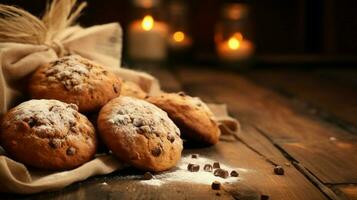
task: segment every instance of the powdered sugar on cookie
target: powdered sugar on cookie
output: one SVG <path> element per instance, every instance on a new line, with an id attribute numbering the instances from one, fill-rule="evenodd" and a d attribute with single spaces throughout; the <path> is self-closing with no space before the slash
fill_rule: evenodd
<path id="1" fill-rule="evenodd" d="M 80 91 L 83 89 L 83 85 L 86 84 L 88 78 L 89 78 L 91 71 L 93 67 L 91 64 L 82 62 L 77 56 L 67 56 L 55 61 L 55 62 L 51 63 L 49 68 L 45 72 L 46 75 L 49 81 L 58 81 L 63 84 L 66 89 L 69 90 Z"/>
<path id="2" fill-rule="evenodd" d="M 19 105 L 12 110 L 13 114 L 11 119 L 7 121 L 8 125 L 19 122 L 25 122 L 32 129 L 37 136 L 43 138 L 48 137 L 57 136 L 61 137 L 68 132 L 68 130 L 76 124 L 77 106 L 73 104 L 68 104 L 55 100 L 30 100 Z"/>
<path id="3" fill-rule="evenodd" d="M 165 112 L 153 105 L 144 101 L 128 97 L 121 97 L 123 100 L 121 106 L 114 107 L 108 120 L 111 123 L 116 125 L 121 128 L 126 128 L 126 133 L 130 134 L 134 134 L 136 133 L 141 134 L 145 134 L 146 137 L 152 137 L 148 134 L 154 135 L 161 136 L 160 134 L 166 134 L 170 135 L 175 134 L 178 136 L 180 135 L 180 131 L 170 120 Z M 125 127 L 122 126 L 125 125 Z"/>

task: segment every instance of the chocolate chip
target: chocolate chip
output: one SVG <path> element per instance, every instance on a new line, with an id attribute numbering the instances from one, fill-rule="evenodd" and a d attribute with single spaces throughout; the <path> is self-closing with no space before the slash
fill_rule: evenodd
<path id="1" fill-rule="evenodd" d="M 213 168 L 220 168 L 220 163 L 218 162 L 214 162 L 213 164 Z"/>
<path id="2" fill-rule="evenodd" d="M 151 154 L 156 157 L 158 157 L 161 153 L 161 148 L 160 147 L 156 147 L 151 150 Z"/>
<path id="3" fill-rule="evenodd" d="M 28 123 L 28 124 L 31 128 L 35 126 L 37 122 L 36 121 L 34 118 L 30 118 L 27 123 Z"/>
<path id="4" fill-rule="evenodd" d="M 188 164 L 187 169 L 191 172 L 195 172 L 199 171 L 200 166 L 196 164 L 190 164 L 192 163 Z"/>
<path id="5" fill-rule="evenodd" d="M 193 154 L 192 153 L 191 158 L 193 158 L 197 159 L 198 158 L 198 154 Z"/>
<path id="6" fill-rule="evenodd" d="M 212 169 L 212 165 L 208 164 L 205 164 L 204 167 L 204 171 L 208 172 L 212 172 L 213 168 Z"/>
<path id="7" fill-rule="evenodd" d="M 221 193 L 217 192 L 216 195 L 217 196 L 221 196 Z"/>
<path id="8" fill-rule="evenodd" d="M 234 177 L 238 177 L 239 175 L 239 173 L 237 171 L 233 170 L 232 170 L 230 174 L 230 176 Z"/>
<path id="9" fill-rule="evenodd" d="M 143 126 L 144 124 L 144 120 L 140 118 L 134 118 L 133 121 L 133 125 L 137 127 Z"/>
<path id="10" fill-rule="evenodd" d="M 179 94 L 178 95 L 182 96 L 186 96 L 186 94 L 182 91 L 177 93 Z"/>
<path id="11" fill-rule="evenodd" d="M 284 170 L 282 166 L 276 166 L 274 169 L 274 173 L 278 175 L 284 175 Z"/>
<path id="12" fill-rule="evenodd" d="M 114 83 L 113 85 L 113 89 L 115 93 L 118 93 L 118 90 L 116 85 Z"/>
<path id="13" fill-rule="evenodd" d="M 67 155 L 71 155 L 70 156 L 75 154 L 76 153 L 76 149 L 73 147 L 69 147 L 66 152 Z"/>
<path id="14" fill-rule="evenodd" d="M 194 164 L 189 163 L 187 166 L 187 170 L 189 170 L 190 171 L 193 165 Z"/>
<path id="15" fill-rule="evenodd" d="M 149 172 L 145 172 L 144 176 L 143 174 L 143 179 L 145 180 L 149 180 L 153 178 L 154 176 Z"/>
<path id="16" fill-rule="evenodd" d="M 167 134 L 167 138 L 172 144 L 175 140 L 175 137 L 173 135 L 169 134 L 168 136 Z"/>
<path id="17" fill-rule="evenodd" d="M 72 126 L 70 129 L 71 132 L 76 133 L 78 132 L 78 128 L 76 126 Z"/>
<path id="18" fill-rule="evenodd" d="M 213 181 L 211 185 L 211 188 L 214 190 L 220 190 L 221 188 L 221 183 L 217 181 Z"/>
<path id="19" fill-rule="evenodd" d="M 51 147 L 55 149 L 61 146 L 61 141 L 58 139 L 50 139 L 49 143 L 50 147 Z"/>
<path id="20" fill-rule="evenodd" d="M 217 176 L 221 177 L 222 178 L 227 178 L 228 176 L 228 171 L 226 170 L 221 169 L 217 169 L 214 171 L 214 175 Z"/>
<path id="21" fill-rule="evenodd" d="M 269 195 L 262 194 L 260 199 L 263 200 L 268 200 L 270 198 Z"/>
<path id="22" fill-rule="evenodd" d="M 73 103 L 67 105 L 69 106 L 66 107 L 71 108 L 75 110 L 78 111 L 78 106 L 75 104 L 71 104 Z"/>

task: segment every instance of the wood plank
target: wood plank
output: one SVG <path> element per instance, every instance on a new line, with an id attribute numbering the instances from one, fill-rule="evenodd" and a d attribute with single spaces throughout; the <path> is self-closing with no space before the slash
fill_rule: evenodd
<path id="1" fill-rule="evenodd" d="M 351 76 L 356 74 L 357 70 L 350 70 L 344 73 L 344 71 L 340 70 L 339 71 L 335 70 L 335 75 L 333 75 L 331 71 L 327 72 L 322 70 L 318 71 L 286 70 L 255 70 L 246 74 L 246 75 L 261 84 L 275 89 L 279 91 L 293 96 L 308 102 L 314 106 L 322 110 L 357 126 L 357 115 L 355 114 L 357 111 L 357 86 L 351 82 Z M 356 75 L 355 77 L 354 77 L 357 82 Z"/>
<path id="2" fill-rule="evenodd" d="M 281 147 L 286 143 L 309 143 L 319 141 L 323 141 L 328 142 L 332 138 L 348 140 L 356 140 L 356 136 L 339 128 L 334 125 L 321 120 L 316 117 L 308 115 L 306 112 L 295 108 L 287 99 L 277 95 L 273 92 L 262 88 L 237 75 L 214 71 L 180 69 L 178 72 L 180 80 L 183 84 L 184 88 L 192 94 L 201 96 L 205 99 L 208 96 L 212 96 L 216 102 L 222 102 L 227 103 L 233 114 L 243 123 L 251 123 L 259 129 L 277 145 Z M 339 163 L 336 162 L 336 157 L 327 152 L 316 152 L 316 154 L 304 155 L 299 161 L 304 166 L 308 166 L 309 170 L 314 172 L 319 179 L 326 183 L 357 183 L 357 166 L 355 160 L 350 158 L 352 156 L 340 152 Z M 316 157 L 323 157 L 323 160 L 328 161 L 330 165 L 314 162 Z M 351 151 L 355 153 L 357 145 L 351 145 Z M 344 166 L 352 166 L 352 170 L 345 170 Z M 296 153 L 291 148 L 287 153 Z M 337 168 L 341 173 L 334 173 Z"/>
<path id="3" fill-rule="evenodd" d="M 320 179 L 325 183 L 329 184 L 328 181 L 337 179 L 334 177 L 342 177 L 348 174 L 351 176 L 357 176 L 356 166 L 357 162 L 357 147 L 357 140 L 343 140 L 337 139 L 337 140 L 306 143 L 299 142 L 297 143 L 284 143 L 280 144 L 282 148 L 288 152 L 294 158 L 302 163 L 306 167 L 314 174 L 318 174 Z M 349 159 L 348 163 L 345 159 Z M 307 156 L 310 159 L 306 159 Z"/>
<path id="4" fill-rule="evenodd" d="M 193 180 L 181 181 L 163 181 L 162 185 L 146 184 L 140 180 L 142 172 L 134 171 L 124 172 L 90 179 L 79 184 L 75 184 L 60 191 L 29 196 L 30 199 L 216 199 L 259 199 L 260 194 L 268 194 L 271 199 L 283 200 L 288 199 L 294 200 L 307 199 L 315 200 L 327 198 L 301 174 L 293 167 L 285 167 L 286 176 L 278 176 L 273 173 L 273 166 L 242 143 L 228 138 L 220 142 L 215 146 L 206 148 L 185 149 L 184 157 L 189 157 L 193 153 L 199 153 L 201 158 L 209 159 L 213 161 L 218 161 L 222 164 L 239 171 L 240 175 L 239 181 L 235 181 L 224 184 L 223 190 L 219 191 L 220 196 L 216 196 L 217 191 L 210 189 L 210 182 L 197 183 Z M 242 131 L 244 135 L 259 134 L 254 129 L 249 129 Z M 277 160 L 283 162 L 287 161 L 277 152 L 273 153 L 280 156 Z M 266 145 L 274 151 L 274 147 L 266 143 Z M 203 179 L 197 175 L 191 179 Z M 0 195 L 0 198 L 5 198 L 10 196 Z M 191 162 L 196 162 L 192 158 Z"/>
<path id="5" fill-rule="evenodd" d="M 357 200 L 357 185 L 349 184 L 351 185 L 338 185 L 332 186 L 337 194 L 342 198 L 340 199 L 349 200 Z"/>

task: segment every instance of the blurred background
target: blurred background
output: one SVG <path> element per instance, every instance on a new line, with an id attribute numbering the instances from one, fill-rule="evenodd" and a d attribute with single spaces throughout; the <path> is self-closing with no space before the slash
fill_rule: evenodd
<path id="1" fill-rule="evenodd" d="M 356 13 L 357 1 L 321 0 L 253 0 L 236 1 L 226 0 L 105 0 L 88 0 L 88 5 L 79 19 L 79 23 L 84 26 L 89 26 L 113 22 L 119 22 L 124 29 L 123 65 L 130 68 L 143 69 L 157 77 L 166 91 L 190 90 L 189 86 L 179 84 L 181 71 L 192 70 L 192 76 L 199 76 L 206 70 L 215 70 L 215 73 L 225 73 L 225 77 L 238 71 L 237 77 L 241 75 L 290 99 L 301 106 L 308 107 L 314 114 L 319 113 L 323 118 L 353 130 L 357 133 L 357 36 L 357 17 Z M 1 3 L 19 6 L 38 16 L 42 14 L 46 5 L 46 0 L 0 0 Z M 343 119 L 341 123 L 338 119 Z"/>
<path id="2" fill-rule="evenodd" d="M 149 62 L 153 61 L 170 65 L 178 63 L 197 64 L 208 66 L 227 66 L 235 68 L 240 68 L 265 66 L 302 66 L 313 67 L 337 65 L 344 66 L 352 66 L 357 63 L 357 16 L 355 12 L 357 2 L 352 2 L 333 0 L 289 0 L 237 1 L 203 0 L 188 1 L 182 0 L 119 0 L 88 0 L 88 6 L 79 20 L 81 25 L 86 26 L 111 22 L 120 22 L 124 31 L 124 63 L 132 64 L 138 61 Z M 2 3 L 16 5 L 25 9 L 36 15 L 41 15 L 45 7 L 45 0 L 1 0 Z M 140 30 L 143 23 L 154 23 L 152 29 L 146 31 Z M 144 41 L 150 41 L 156 45 L 153 49 L 150 44 Z M 143 22 L 146 16 L 152 17 Z"/>

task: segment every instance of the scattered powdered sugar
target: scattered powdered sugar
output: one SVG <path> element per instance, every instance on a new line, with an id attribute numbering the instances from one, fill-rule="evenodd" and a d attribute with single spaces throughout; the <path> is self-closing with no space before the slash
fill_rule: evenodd
<path id="1" fill-rule="evenodd" d="M 52 63 L 45 73 L 48 78 L 49 81 L 59 81 L 64 85 L 67 90 L 69 90 L 73 89 L 74 91 L 78 91 L 82 90 L 82 86 L 85 82 L 85 81 L 89 76 L 90 71 L 92 67 L 91 65 L 81 62 L 79 57 L 77 56 L 65 56 L 67 57 L 63 57 L 56 61 Z"/>
<path id="2" fill-rule="evenodd" d="M 214 181 L 218 181 L 222 183 L 239 181 L 240 177 L 228 177 L 224 179 L 213 174 L 214 168 L 212 172 L 207 172 L 202 169 L 205 164 L 212 164 L 217 161 L 206 158 L 201 157 L 193 159 L 189 154 L 189 156 L 183 157 L 178 165 L 175 169 L 155 175 L 153 179 L 147 180 L 141 180 L 140 183 L 145 184 L 156 186 L 159 186 L 166 183 L 173 182 L 186 182 L 202 184 L 210 185 Z M 229 172 L 236 169 L 239 173 L 248 171 L 246 169 L 238 168 L 232 168 L 224 164 L 220 163 L 220 168 L 226 170 Z M 189 163 L 196 164 L 200 165 L 200 168 L 198 172 L 192 172 L 186 169 Z"/>

